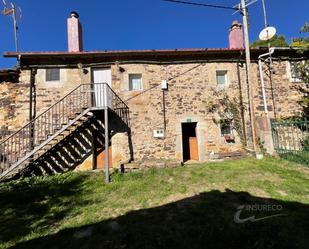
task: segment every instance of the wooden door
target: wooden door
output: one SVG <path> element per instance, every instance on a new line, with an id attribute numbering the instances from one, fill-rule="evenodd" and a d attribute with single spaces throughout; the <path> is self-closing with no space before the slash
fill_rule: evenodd
<path id="1" fill-rule="evenodd" d="M 105 160 L 105 155 L 106 151 L 105 150 L 101 152 L 97 155 L 97 167 L 98 169 L 102 169 L 103 168 L 104 170 Z M 112 148 L 110 145 L 108 150 L 109 156 L 109 166 L 111 169 L 112 165 Z"/>
<path id="2" fill-rule="evenodd" d="M 193 160 L 197 160 L 197 161 L 199 160 L 198 153 L 198 148 L 197 137 L 189 137 L 189 143 L 190 155 L 190 159 Z"/>

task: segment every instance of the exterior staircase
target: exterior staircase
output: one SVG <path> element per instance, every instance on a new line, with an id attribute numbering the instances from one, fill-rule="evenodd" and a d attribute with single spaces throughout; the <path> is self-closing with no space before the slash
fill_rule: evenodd
<path id="1" fill-rule="evenodd" d="M 77 166 L 83 159 L 91 154 L 93 149 L 92 143 L 100 143 L 103 147 L 104 143 L 104 116 L 101 112 L 107 109 L 111 117 L 117 117 L 117 121 L 122 122 L 125 126 L 129 127 L 129 108 L 111 88 L 105 83 L 97 83 L 93 84 L 81 84 L 15 133 L 10 136 L 0 143 L 0 181 L 11 178 L 22 173 L 44 171 L 46 173 L 61 172 L 66 170 L 62 167 L 68 167 Z M 94 132 L 97 136 L 92 136 Z M 60 164 L 62 168 L 58 168 Z"/>

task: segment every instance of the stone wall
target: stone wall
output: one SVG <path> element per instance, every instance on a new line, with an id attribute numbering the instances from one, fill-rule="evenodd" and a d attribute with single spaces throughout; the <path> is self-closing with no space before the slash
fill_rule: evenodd
<path id="1" fill-rule="evenodd" d="M 287 117 L 296 116 L 300 114 L 302 110 L 299 101 L 302 97 L 301 93 L 297 90 L 297 86 L 299 86 L 303 83 L 299 82 L 293 82 L 291 79 L 289 70 L 288 61 L 284 60 L 280 61 L 273 61 L 273 71 L 271 81 L 270 78 L 269 68 L 263 64 L 264 78 L 268 110 L 270 118 L 282 118 Z M 257 64 L 254 67 L 254 77 L 259 80 L 254 82 L 254 92 L 255 115 L 258 116 L 264 115 L 264 109 L 262 93 L 259 73 Z"/>
<path id="2" fill-rule="evenodd" d="M 182 160 L 182 140 L 181 123 L 190 120 L 190 122 L 197 122 L 197 129 L 199 160 L 205 161 L 215 154 L 241 150 L 242 146 L 236 133 L 236 144 L 228 144 L 221 135 L 219 125 L 213 121 L 215 115 L 207 112 L 207 101 L 212 98 L 213 90 L 217 88 L 216 77 L 216 70 L 227 70 L 230 84 L 226 90 L 232 95 L 239 95 L 238 86 L 238 79 L 236 67 L 236 63 L 205 63 L 203 64 L 180 64 L 164 66 L 160 65 L 140 64 L 122 64 L 121 66 L 124 72 L 119 71 L 116 65 L 112 67 L 113 81 L 113 89 L 128 103 L 130 110 L 131 125 L 134 154 L 135 159 L 168 158 Z M 163 93 L 160 85 L 162 80 L 168 80 L 169 86 L 165 94 L 166 106 L 166 133 L 164 139 L 153 138 L 153 129 L 164 129 L 163 102 Z M 127 91 L 128 85 L 129 73 L 142 74 L 143 78 L 143 91 Z"/>
<path id="3" fill-rule="evenodd" d="M 300 126 L 302 125 L 297 126 L 297 124 L 294 124 L 290 123 L 292 124 L 279 125 L 274 128 L 274 133 L 275 141 L 274 141 L 278 149 L 295 151 L 299 151 L 303 149 L 303 143 L 308 137 L 309 133 L 305 126 Z M 305 128 L 306 129 L 301 129 L 301 128 Z"/>
<path id="4" fill-rule="evenodd" d="M 16 83 L 2 82 L 0 85 L 0 140 L 4 138 L 8 135 L 14 132 L 20 128 L 28 121 L 29 117 L 29 89 L 30 83 Z"/>
<path id="5" fill-rule="evenodd" d="M 220 127 L 215 121 L 219 115 L 207 112 L 207 102 L 212 98 L 217 87 L 216 76 L 216 70 L 227 70 L 229 84 L 225 90 L 231 97 L 237 96 L 241 93 L 244 106 L 248 106 L 247 86 L 245 79 L 245 65 L 239 68 L 239 77 L 237 69 L 237 62 L 213 63 L 192 63 L 161 65 L 147 64 L 115 64 L 111 65 L 112 73 L 112 87 L 128 105 L 130 109 L 131 136 L 134 160 L 156 159 L 160 158 L 182 160 L 182 136 L 181 123 L 186 122 L 197 122 L 197 130 L 198 152 L 200 161 L 205 161 L 218 155 L 243 150 L 238 134 L 234 131 L 236 136 L 235 143 L 227 143 L 221 135 Z M 1 133 L 6 134 L 16 131 L 28 121 L 29 111 L 29 92 L 30 70 L 22 70 L 20 79 L 20 83 L 0 83 L 0 111 Z M 36 107 L 37 115 L 53 104 L 67 93 L 82 83 L 91 82 L 91 73 L 90 67 L 86 70 L 63 68 L 61 72 L 61 80 L 57 82 L 45 82 L 45 69 L 38 69 L 36 77 Z M 301 95 L 294 89 L 287 73 L 287 61 L 278 61 L 274 63 L 273 92 L 271 88 L 269 78 L 265 77 L 270 115 L 274 117 L 272 102 L 274 95 L 276 104 L 277 116 L 281 117 L 294 115 L 300 108 L 297 102 Z M 259 77 L 258 67 L 255 62 L 252 66 L 252 76 L 251 83 L 253 87 L 255 111 L 255 116 L 263 116 L 263 105 Z M 128 145 L 128 135 L 119 135 L 114 138 L 113 151 L 114 165 L 129 160 L 128 151 L 122 144 Z M 162 80 L 168 80 L 169 87 L 165 92 L 166 124 L 166 133 L 163 139 L 153 138 L 153 130 L 164 128 L 163 97 L 163 92 L 160 85 Z M 128 91 L 129 75 L 134 73 L 142 74 L 143 90 L 139 91 Z M 247 136 L 251 135 L 248 108 L 244 115 Z"/>
<path id="6" fill-rule="evenodd" d="M 8 83 L 4 82 L 0 83 L 0 135 L 3 138 L 19 129 L 29 121 L 30 77 L 30 70 L 21 70 L 20 83 Z M 81 73 L 81 70 L 77 69 L 61 69 L 61 82 L 45 82 L 45 69 L 38 69 L 37 71 L 35 89 L 36 99 L 34 104 L 37 116 L 60 99 L 67 93 L 75 88 L 82 82 L 90 82 L 90 73 L 88 74 Z"/>

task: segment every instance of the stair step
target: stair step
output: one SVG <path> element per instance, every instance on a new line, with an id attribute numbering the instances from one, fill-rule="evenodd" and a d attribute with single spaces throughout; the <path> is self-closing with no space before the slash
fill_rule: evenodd
<path id="1" fill-rule="evenodd" d="M 140 163 L 136 162 L 132 162 L 130 163 L 126 163 L 121 165 L 120 167 L 120 171 L 124 173 L 129 172 L 135 171 L 140 169 Z"/>
<path id="2" fill-rule="evenodd" d="M 42 172 L 43 173 L 44 169 L 41 169 L 40 165 L 45 164 L 50 165 L 45 170 L 46 172 L 52 170 L 53 161 L 55 160 L 55 172 L 60 170 L 56 166 L 56 164 L 61 164 L 62 160 L 64 164 L 72 166 L 75 164 L 80 162 L 81 158 L 86 157 L 91 150 L 88 145 L 88 140 L 91 140 L 92 133 L 93 131 L 102 132 L 102 122 L 98 120 L 94 123 L 95 111 L 88 111 L 90 107 L 84 106 L 76 108 L 72 106 L 68 108 L 63 105 L 69 103 L 62 100 L 63 108 L 57 103 L 51 107 L 54 109 L 47 109 L 44 117 L 41 113 L 42 123 L 41 121 L 42 126 L 35 130 L 35 143 L 31 149 L 26 148 L 21 151 L 17 151 L 16 146 L 14 151 L 9 153 L 8 157 L 12 158 L 7 161 L 12 165 L 16 165 L 16 169 L 8 168 L 8 175 L 12 176 L 19 173 L 20 171 L 24 172 L 28 164 L 32 162 L 34 167 L 38 166 L 37 170 L 34 170 L 34 174 Z M 75 161 L 74 163 L 64 158 L 68 152 L 70 158 Z M 88 91 L 81 86 L 82 92 L 78 91 L 74 93 L 82 94 L 83 90 L 88 95 Z M 76 130 L 83 128 L 83 131 L 80 135 Z M 21 142 L 16 142 L 16 138 L 13 142 L 20 147 Z M 50 153 L 49 157 L 42 157 L 44 153 Z M 85 139 L 87 145 L 81 144 Z M 130 168 L 136 168 L 132 165 L 129 165 Z M 71 100 L 71 96 L 76 97 L 72 95 L 67 99 Z M 66 142 L 68 147 L 64 147 Z M 104 138 L 100 138 L 104 142 Z M 4 170 L 1 168 L 0 172 Z"/>
<path id="3" fill-rule="evenodd" d="M 130 162 L 132 163 L 127 163 L 123 165 L 127 168 L 139 168 L 141 163 L 135 162 Z"/>

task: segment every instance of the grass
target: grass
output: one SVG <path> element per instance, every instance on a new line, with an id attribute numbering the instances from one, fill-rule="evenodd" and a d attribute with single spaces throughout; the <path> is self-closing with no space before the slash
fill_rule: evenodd
<path id="1" fill-rule="evenodd" d="M 137 248 L 204 248 L 207 244 L 207 248 L 308 248 L 309 214 L 309 169 L 286 161 L 268 158 L 259 161 L 249 158 L 240 160 L 186 166 L 177 168 L 155 169 L 127 174 L 112 174 L 112 181 L 109 185 L 103 184 L 103 173 L 69 173 L 47 177 L 35 177 L 0 185 L 0 248 Z M 281 207 L 281 210 L 242 210 L 241 219 L 254 215 L 258 218 L 274 214 L 285 214 L 286 216 L 270 218 L 257 222 L 247 222 L 240 224 L 234 222 L 234 216 L 240 205 L 267 205 L 273 207 Z"/>
<path id="2" fill-rule="evenodd" d="M 302 164 L 306 166 L 308 166 L 309 164 L 309 152 L 307 148 L 306 150 L 300 151 L 296 151 L 286 152 L 282 151 L 280 154 L 281 157 L 286 160 L 293 162 Z"/>

